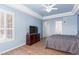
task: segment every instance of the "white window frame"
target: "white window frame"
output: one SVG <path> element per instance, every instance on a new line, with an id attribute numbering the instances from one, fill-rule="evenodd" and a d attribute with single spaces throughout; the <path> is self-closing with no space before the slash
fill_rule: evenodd
<path id="1" fill-rule="evenodd" d="M 4 13 L 4 30 L 5 34 L 4 35 L 5 37 L 4 38 L 0 38 L 0 43 L 2 43 L 14 40 L 16 38 L 14 37 L 15 35 L 14 36 L 15 32 L 14 29 L 15 31 L 14 22 L 15 14 L 13 12 L 7 11 L 3 9 L 0 9 L 0 12 Z M 13 28 L 12 33 L 12 38 L 11 39 L 6 37 L 6 31 L 7 33 L 6 28 L 7 28 L 6 25 L 6 18 L 7 14 L 13 15 L 12 16 L 12 30 Z"/>

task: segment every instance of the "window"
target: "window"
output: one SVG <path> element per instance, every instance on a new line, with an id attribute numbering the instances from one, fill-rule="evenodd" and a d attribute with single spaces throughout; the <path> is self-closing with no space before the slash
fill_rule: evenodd
<path id="1" fill-rule="evenodd" d="M 14 39 L 14 14 L 9 12 L 1 11 L 0 12 L 0 42 L 4 42 L 9 41 Z"/>

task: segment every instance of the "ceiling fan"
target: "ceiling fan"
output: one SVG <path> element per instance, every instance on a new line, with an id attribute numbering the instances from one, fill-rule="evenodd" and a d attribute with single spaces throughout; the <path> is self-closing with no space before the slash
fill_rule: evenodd
<path id="1" fill-rule="evenodd" d="M 43 8 L 44 6 L 47 12 L 51 12 L 53 10 L 58 10 L 58 8 L 55 8 L 53 7 L 57 4 L 42 4 Z"/>

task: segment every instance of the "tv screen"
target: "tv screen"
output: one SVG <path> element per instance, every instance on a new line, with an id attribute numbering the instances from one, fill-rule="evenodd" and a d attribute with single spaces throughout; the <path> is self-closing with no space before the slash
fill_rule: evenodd
<path id="1" fill-rule="evenodd" d="M 30 34 L 37 33 L 38 33 L 38 28 L 35 26 L 30 26 Z"/>

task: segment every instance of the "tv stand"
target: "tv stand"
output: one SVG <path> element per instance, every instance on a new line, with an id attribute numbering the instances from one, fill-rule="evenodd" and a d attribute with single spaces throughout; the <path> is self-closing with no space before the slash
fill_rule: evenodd
<path id="1" fill-rule="evenodd" d="M 31 34 L 27 34 L 26 37 L 26 43 L 27 45 L 31 45 L 39 41 L 40 41 L 40 34 L 38 33 L 35 33 Z"/>

